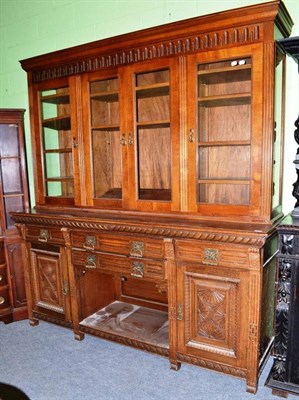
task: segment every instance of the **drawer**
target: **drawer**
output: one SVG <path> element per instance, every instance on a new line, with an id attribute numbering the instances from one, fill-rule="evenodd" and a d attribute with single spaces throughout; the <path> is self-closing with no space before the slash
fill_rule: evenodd
<path id="1" fill-rule="evenodd" d="M 64 238 L 62 232 L 59 228 L 52 228 L 37 226 L 27 226 L 26 229 L 26 238 L 27 240 L 36 241 L 44 243 L 64 243 Z"/>
<path id="2" fill-rule="evenodd" d="M 89 269 L 97 269 L 104 270 L 112 274 L 117 273 L 128 275 L 138 278 L 151 279 L 165 279 L 165 269 L 163 261 L 149 260 L 141 260 L 137 258 L 94 253 L 77 250 L 72 250 L 72 261 L 73 265 L 82 266 Z"/>
<path id="3" fill-rule="evenodd" d="M 177 260 L 181 261 L 192 262 L 214 266 L 237 267 L 248 267 L 249 261 L 248 254 L 248 250 L 246 246 L 236 246 L 228 244 L 223 245 L 212 242 L 200 242 L 179 240 L 175 242 L 175 252 Z"/>
<path id="4" fill-rule="evenodd" d="M 72 232 L 71 235 L 71 243 L 73 247 L 85 248 L 85 249 L 101 251 L 101 252 L 118 254 L 140 258 L 164 259 L 164 249 L 163 240 L 143 238 L 137 237 L 119 236 L 107 234 Z"/>
<path id="5" fill-rule="evenodd" d="M 0 287 L 0 310 L 5 309 L 10 307 L 10 305 L 9 290 L 7 288 L 1 289 Z"/>
<path id="6" fill-rule="evenodd" d="M 2 265 L 2 267 L 0 264 L 0 289 L 3 285 L 7 285 L 7 272 L 6 265 Z"/>

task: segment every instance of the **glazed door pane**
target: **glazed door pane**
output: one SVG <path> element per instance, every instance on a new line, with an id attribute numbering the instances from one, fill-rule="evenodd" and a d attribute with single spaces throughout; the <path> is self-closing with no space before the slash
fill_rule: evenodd
<path id="1" fill-rule="evenodd" d="M 90 110 L 90 125 L 92 153 L 92 165 L 93 199 L 122 199 L 122 148 L 120 138 L 120 121 L 119 98 L 119 78 L 98 80 L 89 82 Z"/>
<path id="2" fill-rule="evenodd" d="M 45 195 L 51 197 L 61 197 L 74 198 L 74 183 L 73 160 L 73 149 L 77 144 L 75 138 L 72 137 L 70 110 L 70 100 L 69 87 L 59 87 L 48 90 L 43 90 L 39 92 L 40 103 L 43 146 L 44 170 L 44 179 Z"/>
<path id="3" fill-rule="evenodd" d="M 197 73 L 198 109 L 197 154 L 197 188 L 196 199 L 197 203 L 248 205 L 250 198 L 250 178 L 251 156 L 250 142 L 251 134 L 251 58 L 241 58 L 231 60 L 201 64 L 198 65 Z"/>
<path id="4" fill-rule="evenodd" d="M 172 185 L 171 180 L 171 156 L 172 148 L 171 133 L 170 110 L 170 84 L 169 69 L 145 72 L 135 74 L 136 121 L 138 164 L 138 199 L 142 200 L 167 201 L 171 201 L 172 197 L 171 189 Z"/>

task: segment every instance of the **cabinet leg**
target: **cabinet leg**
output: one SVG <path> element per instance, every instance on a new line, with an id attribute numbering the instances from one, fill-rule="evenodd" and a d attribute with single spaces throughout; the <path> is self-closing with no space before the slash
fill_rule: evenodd
<path id="1" fill-rule="evenodd" d="M 29 322 L 30 326 L 35 326 L 39 325 L 39 320 L 35 318 L 33 318 L 33 317 L 29 319 Z"/>
<path id="2" fill-rule="evenodd" d="M 83 333 L 79 331 L 75 332 L 74 331 L 74 336 L 75 340 L 81 341 L 83 340 L 85 336 L 84 333 Z"/>
<path id="3" fill-rule="evenodd" d="M 282 390 L 276 389 L 272 389 L 272 395 L 277 396 L 284 398 L 288 398 L 288 392 Z"/>
<path id="4" fill-rule="evenodd" d="M 176 371 L 178 371 L 180 368 L 181 367 L 181 363 L 176 361 L 170 361 L 170 369 Z"/>
<path id="5" fill-rule="evenodd" d="M 246 391 L 247 392 L 252 394 L 256 394 L 257 390 L 257 386 L 252 386 L 247 384 Z"/>

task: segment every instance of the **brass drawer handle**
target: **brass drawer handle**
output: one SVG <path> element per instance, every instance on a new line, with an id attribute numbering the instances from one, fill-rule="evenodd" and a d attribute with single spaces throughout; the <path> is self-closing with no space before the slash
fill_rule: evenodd
<path id="1" fill-rule="evenodd" d="M 40 234 L 38 238 L 38 241 L 43 242 L 47 242 L 49 238 L 49 231 L 46 229 L 40 229 Z"/>
<path id="2" fill-rule="evenodd" d="M 143 257 L 144 253 L 144 243 L 142 242 L 137 241 L 133 241 L 131 245 L 130 256 L 137 257 Z"/>
<path id="3" fill-rule="evenodd" d="M 87 249 L 94 250 L 94 249 L 96 245 L 96 238 L 95 236 L 91 236 L 87 235 L 85 239 L 85 241 L 83 245 L 84 248 Z"/>
<path id="4" fill-rule="evenodd" d="M 1 274 L 0 277 L 0 283 L 3 279 L 3 276 Z"/>
<path id="5" fill-rule="evenodd" d="M 0 305 L 4 304 L 5 300 L 5 298 L 1 296 L 0 297 Z"/>
<path id="6" fill-rule="evenodd" d="M 132 261 L 132 267 L 131 276 L 142 278 L 143 278 L 144 274 L 144 264 L 142 262 L 138 262 L 134 261 L 133 263 Z"/>
<path id="7" fill-rule="evenodd" d="M 218 259 L 219 255 L 218 253 L 218 249 L 206 248 L 204 249 L 203 258 L 203 264 L 210 265 L 218 265 Z"/>
<path id="8" fill-rule="evenodd" d="M 85 267 L 91 269 L 95 269 L 96 267 L 96 255 L 87 255 L 86 260 L 86 262 Z"/>

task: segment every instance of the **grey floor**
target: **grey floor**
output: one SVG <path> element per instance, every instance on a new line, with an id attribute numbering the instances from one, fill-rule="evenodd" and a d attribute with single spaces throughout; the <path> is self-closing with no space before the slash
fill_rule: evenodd
<path id="1" fill-rule="evenodd" d="M 272 395 L 271 390 L 263 385 L 273 362 L 270 358 L 261 376 L 257 395 L 246 393 L 246 385 L 244 381 L 190 365 L 184 364 L 178 372 L 170 370 L 168 360 L 164 358 L 87 335 L 81 343 L 73 339 L 73 331 L 41 321 L 38 327 L 30 327 L 27 320 L 5 325 L 0 322 L 0 382 L 13 384 L 19 387 L 33 400 L 173 400 L 276 400 L 281 398 Z M 289 399 L 298 399 L 298 396 L 289 395 Z"/>

